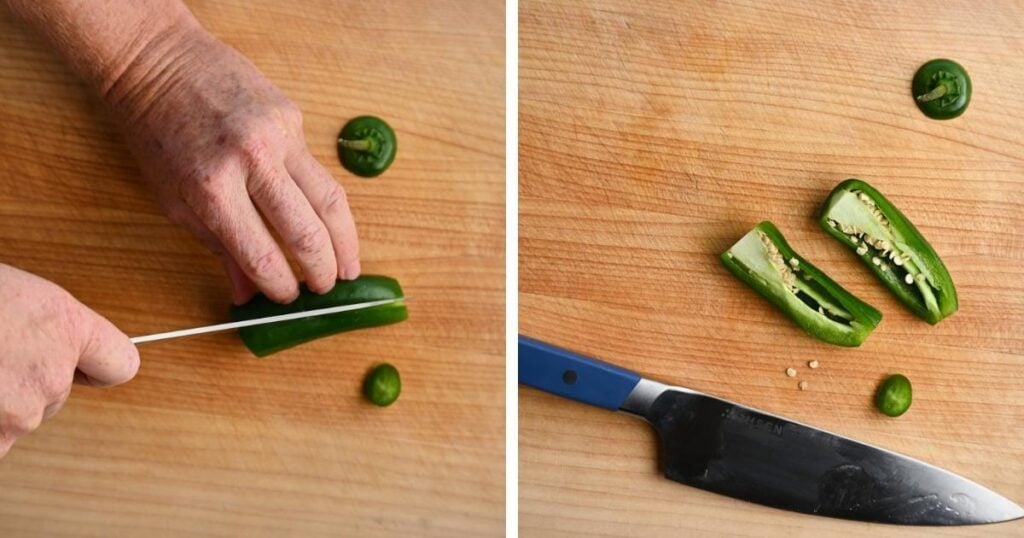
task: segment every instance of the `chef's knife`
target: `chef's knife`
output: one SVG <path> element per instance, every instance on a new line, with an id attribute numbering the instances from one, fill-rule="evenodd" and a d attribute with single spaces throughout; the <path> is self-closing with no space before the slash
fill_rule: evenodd
<path id="1" fill-rule="evenodd" d="M 161 340 L 229 330 L 245 327 L 279 322 L 364 309 L 399 302 L 409 301 L 410 297 L 400 297 L 353 304 L 343 305 L 292 313 L 247 320 L 172 331 L 147 335 L 132 337 L 130 342 L 137 344 Z"/>
<path id="2" fill-rule="evenodd" d="M 665 385 L 624 369 L 522 336 L 519 340 L 519 382 L 574 400 L 613 410 L 620 410 L 644 418 L 657 430 L 661 444 L 661 462 L 665 475 L 672 480 L 735 498 L 791 511 L 870 522 L 912 525 L 962 525 L 1000 522 L 1024 517 L 1024 509 L 980 484 L 915 459 L 686 388 Z"/>

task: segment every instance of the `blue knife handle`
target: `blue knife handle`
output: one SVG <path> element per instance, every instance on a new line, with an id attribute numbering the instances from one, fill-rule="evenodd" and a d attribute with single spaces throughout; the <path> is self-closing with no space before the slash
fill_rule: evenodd
<path id="1" fill-rule="evenodd" d="M 612 410 L 617 410 L 640 380 L 640 375 L 607 363 L 590 358 L 520 335 L 518 341 L 519 359 L 519 382 L 567 398 Z"/>

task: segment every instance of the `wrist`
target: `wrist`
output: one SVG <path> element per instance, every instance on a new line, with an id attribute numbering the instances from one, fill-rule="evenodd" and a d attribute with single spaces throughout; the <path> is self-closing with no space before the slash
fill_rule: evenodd
<path id="1" fill-rule="evenodd" d="M 179 16 L 147 31 L 136 43 L 132 50 L 128 50 L 122 59 L 101 75 L 98 92 L 102 100 L 122 119 L 129 120 L 141 114 L 170 83 L 175 75 L 199 56 L 197 49 L 214 38 L 207 33 L 187 11 Z"/>
<path id="2" fill-rule="evenodd" d="M 94 90 L 104 97 L 116 86 L 137 61 L 149 55 L 148 50 L 158 46 L 170 36 L 187 31 L 199 25 L 181 0 L 86 1 L 78 0 L 0 0 L 18 18 L 44 38 L 80 77 Z"/>

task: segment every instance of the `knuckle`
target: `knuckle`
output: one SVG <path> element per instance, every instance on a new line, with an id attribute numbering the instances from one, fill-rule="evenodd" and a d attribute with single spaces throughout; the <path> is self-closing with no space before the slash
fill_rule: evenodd
<path id="1" fill-rule="evenodd" d="M 180 197 L 193 207 L 199 207 L 211 205 L 218 206 L 225 202 L 227 190 L 225 174 L 214 173 L 208 170 L 195 170 L 189 174 L 181 184 Z M 184 208 L 181 208 L 179 216 L 184 219 L 185 215 Z"/>
<path id="2" fill-rule="evenodd" d="M 323 206 L 325 211 L 330 214 L 336 214 L 339 212 L 344 211 L 347 206 L 347 195 L 344 189 L 332 181 L 323 198 Z"/>
<path id="3" fill-rule="evenodd" d="M 224 192 L 224 181 L 221 176 L 212 174 L 205 174 L 195 183 L 197 192 L 202 195 L 205 200 L 210 201 L 219 201 Z"/>
<path id="4" fill-rule="evenodd" d="M 271 249 L 260 254 L 250 257 L 246 259 L 246 267 L 251 274 L 263 277 L 269 276 L 275 270 L 278 263 L 278 254 Z"/>
<path id="5" fill-rule="evenodd" d="M 67 396 L 71 382 L 71 377 L 67 376 L 59 375 L 55 372 L 51 372 L 46 375 L 42 381 L 41 388 L 43 395 L 48 401 L 62 398 Z"/>
<path id="6" fill-rule="evenodd" d="M 281 113 L 285 120 L 291 124 L 297 126 L 301 126 L 303 119 L 301 110 L 295 102 L 289 99 L 284 99 L 280 106 Z"/>
<path id="7" fill-rule="evenodd" d="M 248 188 L 249 195 L 254 199 L 259 200 L 264 200 L 273 201 L 278 199 L 277 194 L 280 188 L 279 183 L 274 178 L 274 176 L 269 176 L 259 175 L 249 181 Z"/>
<path id="8" fill-rule="evenodd" d="M 238 147 L 238 151 L 241 158 L 244 163 L 251 168 L 261 168 L 263 164 L 270 161 L 270 149 L 261 136 L 255 134 L 246 136 L 240 143 Z"/>
<path id="9" fill-rule="evenodd" d="M 292 237 L 289 241 L 289 246 L 293 251 L 305 253 L 314 253 L 323 250 L 329 243 L 327 233 L 325 229 L 317 223 L 312 223 L 307 225 Z"/>
<path id="10" fill-rule="evenodd" d="M 33 430 L 38 424 L 29 413 L 21 410 L 13 410 L 9 409 L 3 412 L 3 433 L 8 437 L 19 437 L 27 434 Z"/>

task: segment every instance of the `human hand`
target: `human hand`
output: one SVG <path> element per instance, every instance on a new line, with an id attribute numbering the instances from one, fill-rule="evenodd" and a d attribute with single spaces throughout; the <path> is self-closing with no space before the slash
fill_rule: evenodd
<path id="1" fill-rule="evenodd" d="M 296 259 L 311 290 L 322 293 L 331 289 L 338 278 L 355 279 L 360 273 L 358 242 L 354 221 L 343 189 L 309 152 L 303 137 L 301 112 L 245 58 L 201 29 L 197 24 L 186 24 L 156 38 L 120 75 L 105 96 L 124 127 L 131 148 L 167 216 L 190 231 L 221 260 L 232 282 L 234 303 L 240 304 L 251 298 L 257 288 L 277 302 L 289 302 L 298 296 L 298 281 L 263 218 L 273 228 Z"/>
<path id="2" fill-rule="evenodd" d="M 16 440 L 36 429 L 42 421 L 58 411 L 69 395 L 73 381 L 94 386 L 107 386 L 120 384 L 134 378 L 139 366 L 139 354 L 129 338 L 108 321 L 79 302 L 63 289 L 43 279 L 0 263 L 0 457 L 6 454 Z"/>

